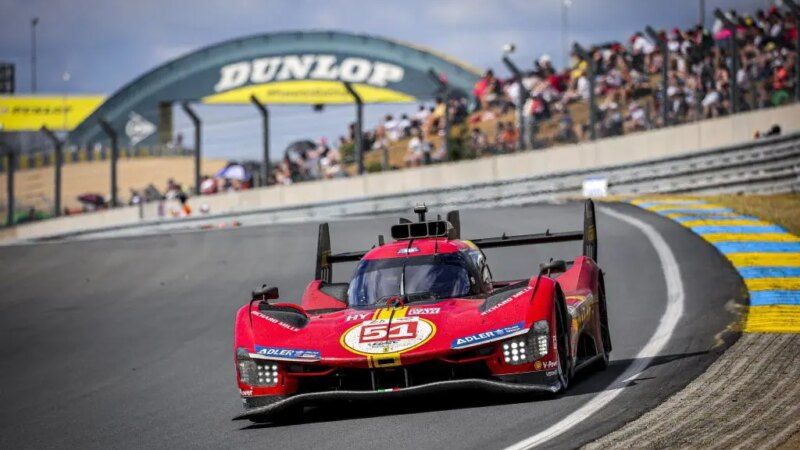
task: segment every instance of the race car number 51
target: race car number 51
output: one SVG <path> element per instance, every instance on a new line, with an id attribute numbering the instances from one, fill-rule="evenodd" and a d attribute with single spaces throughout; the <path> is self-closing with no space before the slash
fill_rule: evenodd
<path id="1" fill-rule="evenodd" d="M 352 327 L 343 333 L 340 339 L 341 345 L 349 351 L 364 355 L 370 355 L 405 352 L 424 344 L 436 333 L 435 325 L 427 319 L 416 317 L 406 317 L 391 320 L 381 319 L 364 321 Z"/>
<path id="2" fill-rule="evenodd" d="M 414 339 L 417 335 L 417 321 L 397 323 L 381 323 L 362 326 L 358 342 L 363 343 L 387 340 L 406 339 Z"/>

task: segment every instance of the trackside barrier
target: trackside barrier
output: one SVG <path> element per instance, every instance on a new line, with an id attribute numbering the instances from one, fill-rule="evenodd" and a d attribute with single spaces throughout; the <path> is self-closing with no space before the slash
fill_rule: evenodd
<path id="1" fill-rule="evenodd" d="M 257 215 L 266 215 L 261 221 L 267 223 L 397 211 L 406 209 L 422 199 L 429 204 L 510 205 L 581 195 L 583 182 L 590 177 L 607 179 L 609 194 L 656 192 L 784 192 L 798 189 L 798 173 L 800 169 L 800 133 L 791 133 L 779 138 L 753 140 L 750 134 L 753 129 L 766 129 L 778 122 L 785 130 L 800 131 L 800 105 L 791 106 L 750 113 L 627 136 L 550 149 L 350 178 L 312 182 L 225 194 L 192 198 L 189 203 L 196 213 L 205 204 L 215 217 Z M 159 205 L 147 204 L 140 220 L 138 207 L 127 213 L 128 208 L 29 224 L 5 231 L 9 239 L 32 239 L 56 235 L 77 234 L 91 230 L 175 224 L 179 227 L 210 218 L 204 216 L 176 221 L 159 216 Z M 703 143 L 734 139 L 743 143 L 704 150 L 685 151 Z M 168 212 L 177 205 L 167 204 L 161 209 Z"/>

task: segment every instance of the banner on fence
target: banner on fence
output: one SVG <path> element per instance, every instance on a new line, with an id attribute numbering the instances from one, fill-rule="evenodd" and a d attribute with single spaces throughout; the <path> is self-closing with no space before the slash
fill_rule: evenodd
<path id="1" fill-rule="evenodd" d="M 97 108 L 104 100 L 104 96 L 63 96 L 51 95 L 33 96 L 1 95 L 0 100 L 0 131 L 14 132 L 21 131 L 39 131 L 43 125 L 54 131 L 71 131 Z"/>

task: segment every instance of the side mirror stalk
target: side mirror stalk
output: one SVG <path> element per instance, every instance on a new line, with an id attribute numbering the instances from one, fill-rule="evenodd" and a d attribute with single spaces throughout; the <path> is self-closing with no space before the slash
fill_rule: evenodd
<path id="1" fill-rule="evenodd" d="M 263 283 L 261 287 L 252 292 L 252 301 L 256 301 L 258 300 L 265 301 L 277 299 L 279 298 L 279 291 L 278 287 L 272 286 L 268 286 Z"/>

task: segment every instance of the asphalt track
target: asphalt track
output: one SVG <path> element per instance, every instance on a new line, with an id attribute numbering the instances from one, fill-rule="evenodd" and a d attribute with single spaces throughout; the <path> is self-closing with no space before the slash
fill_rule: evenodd
<path id="1" fill-rule="evenodd" d="M 598 218 L 600 264 L 605 270 L 613 349 L 611 366 L 605 372 L 589 374 L 575 381 L 567 393 L 556 397 L 512 398 L 462 392 L 404 402 L 378 402 L 308 408 L 303 424 L 254 426 L 229 420 L 240 411 L 231 351 L 233 316 L 252 288 L 265 281 L 280 287 L 284 299 L 298 298 L 312 274 L 317 224 L 291 224 L 157 235 L 0 247 L 0 448 L 46 447 L 121 448 L 135 447 L 382 448 L 503 448 L 546 429 L 609 388 L 610 383 L 627 369 L 658 326 L 667 305 L 664 275 L 650 241 L 638 228 L 602 212 Z M 610 404 L 546 444 L 553 447 L 575 447 L 610 432 L 653 407 L 701 373 L 725 347 L 718 337 L 735 318 L 731 305 L 742 300 L 744 287 L 732 267 L 711 247 L 679 225 L 629 205 L 613 205 L 614 210 L 652 225 L 675 254 L 686 295 L 684 312 L 667 344 L 645 372 L 626 385 Z M 463 236 L 469 237 L 581 228 L 582 204 L 462 210 Z M 548 257 L 570 258 L 580 251 L 578 243 L 566 243 L 537 248 L 497 249 L 487 253 L 495 278 L 528 276 Z M 387 217 L 333 222 L 331 228 L 334 252 L 370 247 L 395 219 Z M 347 277 L 349 268 L 335 272 L 334 278 Z"/>

